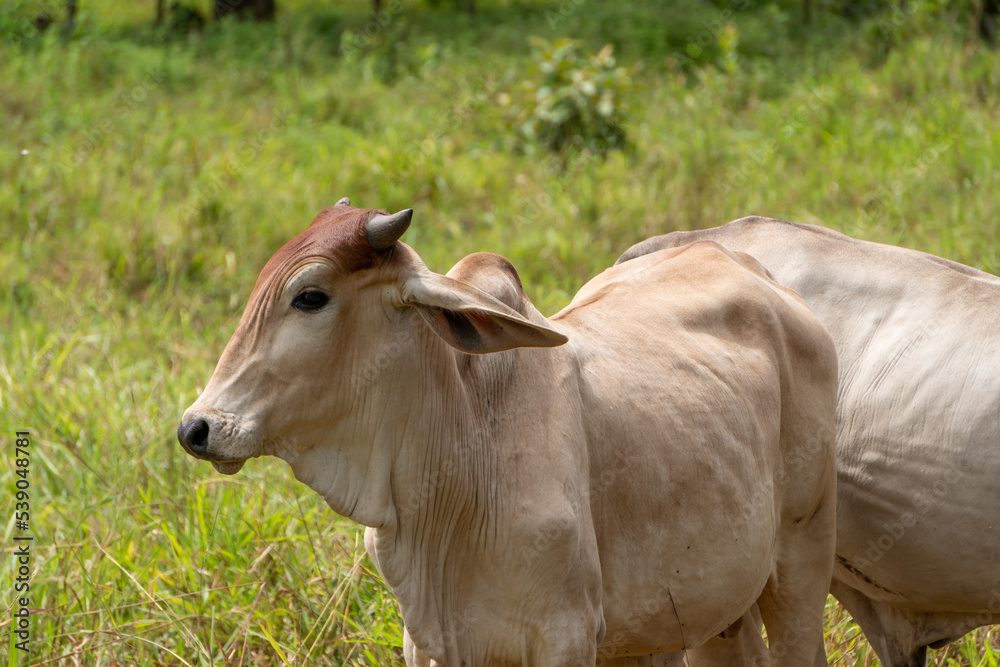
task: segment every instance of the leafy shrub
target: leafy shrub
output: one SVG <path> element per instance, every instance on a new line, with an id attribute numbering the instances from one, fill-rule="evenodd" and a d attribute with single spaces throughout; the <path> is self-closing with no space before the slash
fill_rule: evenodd
<path id="1" fill-rule="evenodd" d="M 626 114 L 624 98 L 632 83 L 629 71 L 617 66 L 609 44 L 595 54 L 583 54 L 577 41 L 562 39 L 553 44 L 540 40 L 533 40 L 536 80 L 528 80 L 524 85 L 529 100 L 519 112 L 516 119 L 519 134 L 530 144 L 538 144 L 550 150 L 560 151 L 573 146 L 600 153 L 625 147 L 626 137 L 624 126 Z"/>

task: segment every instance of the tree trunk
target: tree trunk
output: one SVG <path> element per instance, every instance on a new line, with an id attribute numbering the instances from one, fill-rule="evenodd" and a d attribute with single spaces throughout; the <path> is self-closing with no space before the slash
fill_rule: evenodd
<path id="1" fill-rule="evenodd" d="M 158 26 L 162 25 L 164 17 L 164 0 L 156 0 L 156 13 L 155 18 L 154 25 L 158 27 Z"/>
<path id="2" fill-rule="evenodd" d="M 233 13 L 240 18 L 246 18 L 250 17 L 260 21 L 269 21 L 274 19 L 275 11 L 275 0 L 214 0 L 214 12 L 217 19 Z"/>
<path id="3" fill-rule="evenodd" d="M 275 16 L 276 8 L 276 4 L 275 0 L 257 0 L 257 19 L 260 20 L 273 21 Z"/>
<path id="4" fill-rule="evenodd" d="M 982 0 L 978 13 L 978 31 L 983 40 L 991 44 L 996 43 L 998 35 L 998 19 L 1000 19 L 1000 0 Z"/>
<path id="5" fill-rule="evenodd" d="M 66 0 L 67 19 L 64 28 L 65 33 L 68 35 L 72 33 L 75 27 L 75 19 L 77 8 L 77 0 Z"/>

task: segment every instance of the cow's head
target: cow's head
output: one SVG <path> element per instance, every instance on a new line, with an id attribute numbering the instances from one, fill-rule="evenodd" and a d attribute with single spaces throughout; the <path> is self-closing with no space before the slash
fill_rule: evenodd
<path id="1" fill-rule="evenodd" d="M 434 391 L 453 348 L 468 354 L 490 353 L 518 347 L 544 347 L 561 345 L 567 338 L 542 323 L 532 322 L 494 298 L 464 282 L 430 272 L 412 249 L 397 241 L 410 224 L 412 209 L 393 214 L 351 207 L 346 198 L 320 213 L 309 227 L 282 247 L 262 270 L 238 326 L 205 390 L 185 413 L 177 432 L 180 443 L 192 456 L 209 461 L 222 473 L 236 474 L 248 458 L 272 453 L 290 462 L 297 477 L 324 495 L 335 510 L 368 525 L 379 525 L 389 469 L 395 453 L 376 443 L 400 438 L 411 419 L 404 404 L 417 402 L 421 394 Z"/>

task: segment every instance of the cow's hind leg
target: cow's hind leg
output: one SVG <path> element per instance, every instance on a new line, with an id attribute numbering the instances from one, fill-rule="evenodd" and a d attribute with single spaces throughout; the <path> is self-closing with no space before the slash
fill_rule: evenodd
<path id="1" fill-rule="evenodd" d="M 836 528 L 835 523 L 835 490 L 831 482 L 829 492 L 824 494 L 815 513 L 797 520 L 783 521 L 776 546 L 775 566 L 758 603 L 768 638 L 769 653 L 773 667 L 798 667 L 815 664 L 818 646 L 823 642 L 823 616 L 832 574 Z"/>
<path id="2" fill-rule="evenodd" d="M 767 648 L 762 639 L 759 620 L 755 616 L 755 610 L 745 613 L 738 628 L 733 632 L 728 631 L 698 647 L 686 650 L 686 667 L 765 667 L 770 664 Z"/>
<path id="3" fill-rule="evenodd" d="M 866 638 L 881 662 L 887 667 L 925 667 L 927 663 L 927 647 L 921 645 L 917 638 L 917 630 L 912 619 L 893 608 L 869 597 L 834 578 L 831 588 L 831 592 L 852 616 L 863 632 Z"/>
<path id="4" fill-rule="evenodd" d="M 751 613 L 745 615 L 737 636 L 728 638 L 718 637 L 695 649 L 690 649 L 686 652 L 685 667 L 764 667 L 770 664 L 767 647 L 762 638 L 758 611 L 755 606 Z M 829 667 L 822 638 L 817 646 L 814 667 Z"/>

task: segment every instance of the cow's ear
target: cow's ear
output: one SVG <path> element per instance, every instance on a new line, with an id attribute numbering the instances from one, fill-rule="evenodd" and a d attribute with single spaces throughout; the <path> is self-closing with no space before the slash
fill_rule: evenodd
<path id="1" fill-rule="evenodd" d="M 481 291 L 463 282 L 429 272 L 422 272 L 406 281 L 401 298 L 405 305 L 414 307 L 434 332 L 452 347 L 469 354 L 483 354 L 523 347 L 555 347 L 568 341 L 567 337 L 548 326 L 531 322 L 509 307 Z"/>

